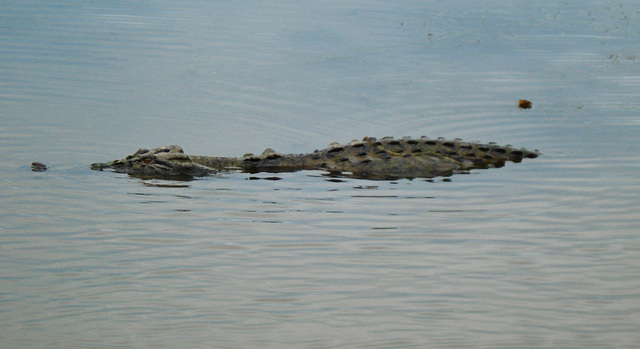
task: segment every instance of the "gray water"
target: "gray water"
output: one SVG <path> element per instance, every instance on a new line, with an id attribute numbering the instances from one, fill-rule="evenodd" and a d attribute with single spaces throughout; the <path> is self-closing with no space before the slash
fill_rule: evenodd
<path id="1" fill-rule="evenodd" d="M 634 348 L 640 346 L 640 146 L 640 6 L 632 1 L 615 2 L 439 1 L 153 1 L 3 1 L 0 15 L 0 348 L 497 348 Z M 538 159 L 443 180 L 329 181 L 319 171 L 282 174 L 279 181 L 265 180 L 270 174 L 229 173 L 190 182 L 135 179 L 121 174 L 90 171 L 89 163 L 121 158 L 139 148 L 179 144 L 190 154 L 236 156 L 270 147 L 284 153 L 300 153 L 365 136 L 441 136 L 500 143 L 542 150 Z M 44 173 L 30 172 L 31 161 L 42 161 L 51 167 Z M 518 110 L 518 99 L 531 99 L 534 109 Z"/>

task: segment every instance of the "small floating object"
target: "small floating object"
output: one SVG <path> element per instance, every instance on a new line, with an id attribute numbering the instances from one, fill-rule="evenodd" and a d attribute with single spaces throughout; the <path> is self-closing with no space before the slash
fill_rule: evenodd
<path id="1" fill-rule="evenodd" d="M 528 100 L 521 99 L 518 103 L 518 107 L 521 109 L 528 109 L 532 108 L 532 102 Z"/>
<path id="2" fill-rule="evenodd" d="M 31 167 L 32 171 L 35 172 L 43 172 L 47 170 L 47 166 L 43 163 L 39 162 L 32 162 Z"/>

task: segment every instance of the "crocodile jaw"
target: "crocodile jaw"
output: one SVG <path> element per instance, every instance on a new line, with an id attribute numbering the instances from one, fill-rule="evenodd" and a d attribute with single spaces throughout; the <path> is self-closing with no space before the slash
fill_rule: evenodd
<path id="1" fill-rule="evenodd" d="M 216 169 L 206 167 L 192 161 L 189 156 L 184 153 L 181 147 L 173 145 L 169 146 L 150 149 L 140 149 L 135 153 L 121 160 L 116 160 L 105 163 L 95 163 L 91 164 L 91 169 L 100 171 L 109 170 L 120 173 L 126 173 L 133 176 L 148 178 L 173 178 L 171 179 L 198 177 L 210 175 L 217 173 Z"/>

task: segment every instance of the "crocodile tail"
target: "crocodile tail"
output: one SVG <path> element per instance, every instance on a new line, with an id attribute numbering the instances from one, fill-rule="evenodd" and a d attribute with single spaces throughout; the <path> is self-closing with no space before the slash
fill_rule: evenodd
<path id="1" fill-rule="evenodd" d="M 519 163 L 524 159 L 532 159 L 536 158 L 541 154 L 537 151 L 532 151 L 522 148 L 516 148 L 509 145 L 504 146 L 493 143 L 466 142 L 458 139 L 452 141 L 439 138 L 434 140 L 426 139 L 422 148 L 425 151 L 432 151 L 455 160 L 461 164 L 461 170 L 468 170 L 478 168 L 496 168 L 503 167 L 507 161 Z"/>
<path id="2" fill-rule="evenodd" d="M 460 170 L 468 170 L 478 168 L 495 168 L 502 167 L 508 161 L 518 163 L 525 159 L 532 159 L 539 156 L 540 152 L 536 150 L 532 151 L 522 148 L 516 148 L 509 145 L 503 146 L 493 143 L 466 142 L 460 139 L 450 140 L 442 138 L 432 139 L 427 137 L 415 138 L 406 137 L 401 139 L 395 139 L 390 137 L 386 137 L 379 140 L 372 138 L 365 138 L 363 141 L 373 145 L 390 153 L 407 155 L 420 156 L 436 155 L 448 158 L 454 160 L 460 164 Z"/>

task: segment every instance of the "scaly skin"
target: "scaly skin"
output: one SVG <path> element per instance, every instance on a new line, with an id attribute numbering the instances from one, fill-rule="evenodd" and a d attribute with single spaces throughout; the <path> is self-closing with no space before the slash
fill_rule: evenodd
<path id="1" fill-rule="evenodd" d="M 325 170 L 332 176 L 337 176 L 370 179 L 430 178 L 468 172 L 473 169 L 482 169 L 503 167 L 506 161 L 519 162 L 526 158 L 537 158 L 540 152 L 506 146 L 500 146 L 494 143 L 485 144 L 460 140 L 430 139 L 425 137 L 396 139 L 389 137 L 379 139 L 366 137 L 361 141 L 353 141 L 344 145 L 333 143 L 325 149 L 306 154 L 280 154 L 268 148 L 260 155 L 246 154 L 242 157 L 214 157 L 185 155 L 181 147 L 175 145 L 150 149 L 141 149 L 123 159 L 105 163 L 95 163 L 90 166 L 95 170 L 102 170 L 106 169 L 138 177 L 153 178 L 187 179 L 215 174 L 221 171 L 240 171 L 252 173 L 263 172 L 291 172 L 303 170 Z"/>

